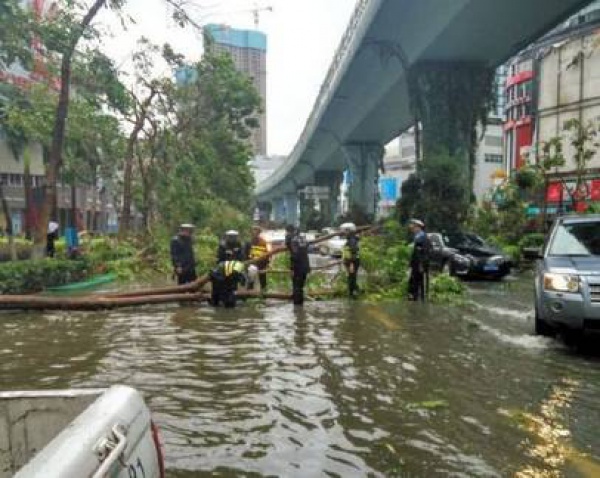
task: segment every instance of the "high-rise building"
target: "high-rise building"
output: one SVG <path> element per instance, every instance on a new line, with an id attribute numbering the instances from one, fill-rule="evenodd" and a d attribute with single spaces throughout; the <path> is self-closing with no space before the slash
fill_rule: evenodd
<path id="1" fill-rule="evenodd" d="M 14 234 L 30 231 L 38 225 L 40 208 L 43 201 L 43 186 L 45 182 L 45 168 L 42 144 L 32 141 L 24 145 L 24 152 L 16 155 L 7 140 L 7 132 L 0 127 L 0 182 L 3 187 Z M 111 225 L 112 218 L 116 216 L 116 209 L 110 198 L 109 187 L 96 185 L 82 186 L 76 188 L 77 215 L 73 220 L 81 228 L 107 231 L 115 229 Z M 31 43 L 31 49 L 33 56 L 32 68 L 27 68 L 17 61 L 9 65 L 0 65 L 0 84 L 8 84 L 20 89 L 26 89 L 39 82 L 46 83 L 57 91 L 60 87 L 60 80 L 52 74 L 46 63 L 43 46 L 39 38 L 33 36 Z M 71 187 L 59 182 L 57 192 L 58 219 L 61 229 L 71 221 L 73 209 L 71 204 L 72 196 Z M 51 18 L 57 13 L 58 3 L 51 0 L 20 0 L 20 4 L 23 8 L 31 10 L 35 18 Z M 33 195 L 26 202 L 25 183 L 25 153 L 29 160 L 29 172 Z M 0 212 L 0 229 L 5 230 L 8 220 Z"/>
<path id="2" fill-rule="evenodd" d="M 578 66 L 577 62 L 570 66 L 567 49 L 577 43 L 581 44 L 582 62 L 588 60 L 597 50 L 596 45 L 600 23 L 600 0 L 596 0 L 587 7 L 526 48 L 507 63 L 508 71 L 505 92 L 505 153 L 508 172 L 520 168 L 525 165 L 532 149 L 539 140 L 539 123 L 541 116 L 552 115 L 559 118 L 555 111 L 562 109 L 573 111 L 590 102 L 594 104 L 597 93 L 584 85 L 588 78 L 594 87 L 597 83 L 594 61 L 590 61 L 585 71 L 572 66 Z M 564 56 L 562 68 L 555 69 L 553 74 L 545 67 L 553 56 Z M 565 91 L 569 94 L 576 91 L 577 101 L 566 101 Z M 554 95 L 555 104 L 550 104 L 544 95 Z M 556 122 L 559 126 L 563 123 L 557 118 Z M 587 87 L 579 91 L 580 84 Z M 577 74 L 573 74 L 575 70 L 580 70 Z"/>
<path id="3" fill-rule="evenodd" d="M 225 25 L 210 24 L 205 26 L 205 30 L 213 40 L 211 47 L 217 52 L 226 52 L 231 55 L 238 71 L 247 75 L 253 82 L 261 98 L 263 112 L 259 116 L 259 127 L 254 131 L 251 139 L 253 151 L 256 155 L 266 156 L 267 148 L 267 125 L 266 102 L 266 66 L 267 38 L 265 34 L 259 31 L 235 29 Z"/>
<path id="4" fill-rule="evenodd" d="M 544 143 L 555 137 L 562 135 L 564 123 L 571 119 L 578 119 L 583 125 L 600 122 L 600 80 L 600 0 L 596 0 L 527 48 L 508 62 L 509 76 L 506 85 L 505 149 L 507 158 L 506 165 L 509 173 L 539 159 L 539 154 Z M 592 202 L 600 202 L 600 158 L 594 157 L 590 160 L 583 175 L 577 171 L 572 148 L 564 148 L 565 164 L 547 175 L 548 187 L 546 193 L 547 211 L 551 213 L 575 210 L 582 211 Z M 576 185 L 580 188 L 576 193 L 578 200 L 573 199 Z"/>

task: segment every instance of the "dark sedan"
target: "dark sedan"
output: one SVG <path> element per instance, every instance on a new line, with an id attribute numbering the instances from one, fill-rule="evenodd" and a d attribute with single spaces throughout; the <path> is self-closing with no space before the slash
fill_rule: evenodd
<path id="1" fill-rule="evenodd" d="M 467 278 L 483 278 L 500 279 L 509 274 L 511 267 L 511 260 L 498 249 L 488 244 L 480 237 L 472 233 L 429 233 L 428 236 L 431 243 L 431 264 L 434 269 L 436 268 L 451 275 Z"/>

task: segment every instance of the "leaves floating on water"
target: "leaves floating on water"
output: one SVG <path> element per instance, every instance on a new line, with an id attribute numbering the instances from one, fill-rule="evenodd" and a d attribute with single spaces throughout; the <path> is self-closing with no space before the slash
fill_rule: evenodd
<path id="1" fill-rule="evenodd" d="M 396 450 L 395 449 L 391 444 L 387 443 L 385 445 L 386 447 L 391 453 L 396 454 L 397 454 Z"/>
<path id="2" fill-rule="evenodd" d="M 408 404 L 407 408 L 412 409 L 421 409 L 434 410 L 438 409 L 447 408 L 450 404 L 445 400 L 427 400 L 429 401 L 415 402 Z"/>

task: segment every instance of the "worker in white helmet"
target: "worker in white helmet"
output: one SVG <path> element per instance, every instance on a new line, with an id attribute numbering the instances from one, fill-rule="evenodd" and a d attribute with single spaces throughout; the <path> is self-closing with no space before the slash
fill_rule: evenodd
<path id="1" fill-rule="evenodd" d="M 186 223 L 180 225 L 178 234 L 172 238 L 170 245 L 170 250 L 174 273 L 178 283 L 180 285 L 192 282 L 197 278 L 195 269 L 196 264 L 193 247 L 192 235 L 194 228 L 193 224 Z"/>
<path id="2" fill-rule="evenodd" d="M 411 219 L 409 222 L 409 231 L 414 235 L 413 246 L 413 251 L 410 262 L 410 268 L 411 270 L 409 282 L 409 299 L 415 301 L 425 301 L 428 292 L 429 272 L 429 264 L 431 244 L 425 231 L 425 226 L 424 222 L 418 219 Z"/>
<path id="3" fill-rule="evenodd" d="M 359 239 L 356 233 L 356 227 L 354 223 L 345 223 L 340 226 L 341 232 L 346 236 L 346 243 L 343 248 L 342 253 L 342 259 L 348 275 L 347 280 L 349 296 L 352 298 L 356 297 L 359 291 L 357 280 L 358 270 L 360 266 L 360 252 Z"/>
<path id="4" fill-rule="evenodd" d="M 241 261 L 245 260 L 243 248 L 239 238 L 239 234 L 237 230 L 228 230 L 220 242 L 217 253 L 217 263 L 228 261 Z"/>

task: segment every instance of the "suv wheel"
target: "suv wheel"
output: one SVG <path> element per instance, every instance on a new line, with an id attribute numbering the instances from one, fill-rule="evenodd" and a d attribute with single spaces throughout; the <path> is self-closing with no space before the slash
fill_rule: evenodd
<path id="1" fill-rule="evenodd" d="M 536 306 L 535 311 L 535 334 L 538 335 L 548 337 L 554 337 L 556 334 L 556 332 L 547 322 L 540 318 L 538 311 Z"/>

